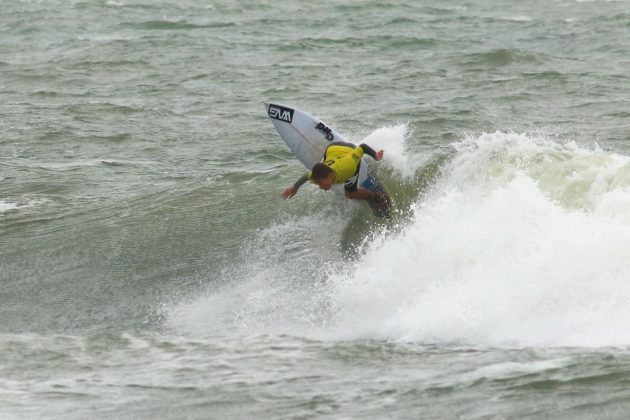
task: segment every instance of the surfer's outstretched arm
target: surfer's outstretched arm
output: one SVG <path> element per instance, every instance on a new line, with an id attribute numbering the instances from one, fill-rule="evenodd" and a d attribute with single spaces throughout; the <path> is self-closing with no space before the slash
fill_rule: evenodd
<path id="1" fill-rule="evenodd" d="M 377 152 L 365 143 L 361 143 L 359 147 L 361 147 L 365 154 L 366 154 L 370 156 L 377 161 L 379 161 L 382 159 L 384 152 L 385 151 L 381 150 Z"/>
<path id="2" fill-rule="evenodd" d="M 287 199 L 292 198 L 297 192 L 302 185 L 308 180 L 310 176 L 308 172 L 307 173 L 300 177 L 294 184 L 294 185 L 288 188 L 282 193 L 282 198 Z"/>

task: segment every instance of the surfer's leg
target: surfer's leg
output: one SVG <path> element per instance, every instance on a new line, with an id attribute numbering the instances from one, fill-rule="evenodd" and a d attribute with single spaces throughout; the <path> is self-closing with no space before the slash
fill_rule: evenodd
<path id="1" fill-rule="evenodd" d="M 346 191 L 345 196 L 350 199 L 361 200 L 377 200 L 380 193 L 376 192 L 363 188 L 358 188 L 354 191 Z"/>
<path id="2" fill-rule="evenodd" d="M 345 194 L 347 198 L 359 200 L 365 200 L 369 205 L 376 217 L 388 217 L 391 207 L 388 196 L 384 192 L 378 191 L 374 191 L 363 188 L 357 188 L 355 191 L 349 192 L 347 190 Z"/>
<path id="3" fill-rule="evenodd" d="M 380 217 L 388 217 L 392 206 L 389 196 L 380 180 L 375 175 L 366 170 L 367 174 L 364 180 L 359 184 L 360 188 L 375 193 L 372 198 L 367 200 L 375 216 Z"/>
<path id="4" fill-rule="evenodd" d="M 361 161 L 356 177 L 351 186 L 346 182 L 345 189 L 345 194 L 347 198 L 362 200 L 379 200 L 379 195 L 374 193 L 380 193 L 379 189 L 374 188 L 377 184 L 370 172 L 367 164 Z"/>

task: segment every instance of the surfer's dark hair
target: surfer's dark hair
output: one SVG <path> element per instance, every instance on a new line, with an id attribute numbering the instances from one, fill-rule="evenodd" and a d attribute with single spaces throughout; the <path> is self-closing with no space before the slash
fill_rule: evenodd
<path id="1" fill-rule="evenodd" d="M 330 167 L 322 163 L 318 163 L 313 166 L 311 173 L 312 171 L 312 178 L 315 179 L 324 179 L 328 177 L 333 171 Z"/>

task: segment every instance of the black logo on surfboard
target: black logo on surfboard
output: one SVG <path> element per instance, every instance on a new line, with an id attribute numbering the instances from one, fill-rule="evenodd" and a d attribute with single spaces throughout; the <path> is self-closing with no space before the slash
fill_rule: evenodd
<path id="1" fill-rule="evenodd" d="M 334 140 L 334 136 L 331 129 L 321 122 L 319 122 L 315 127 L 315 128 L 323 133 L 328 141 L 332 141 Z"/>
<path id="2" fill-rule="evenodd" d="M 275 119 L 286 122 L 291 123 L 294 115 L 294 110 L 289 108 L 284 107 L 277 105 L 270 105 L 268 111 L 269 117 Z"/>

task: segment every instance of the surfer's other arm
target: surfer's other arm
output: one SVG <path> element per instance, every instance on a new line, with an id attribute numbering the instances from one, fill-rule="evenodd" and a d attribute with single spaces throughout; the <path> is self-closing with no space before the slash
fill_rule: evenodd
<path id="1" fill-rule="evenodd" d="M 307 173 L 300 177 L 294 184 L 294 185 L 288 188 L 282 193 L 282 198 L 287 199 L 291 198 L 296 194 L 298 190 L 305 182 L 309 180 L 310 176 L 310 175 L 307 171 Z"/>
<path id="2" fill-rule="evenodd" d="M 365 143 L 363 143 L 359 145 L 365 154 L 371 156 L 374 160 L 379 161 L 383 158 L 384 151 L 380 150 L 377 152 Z"/>

